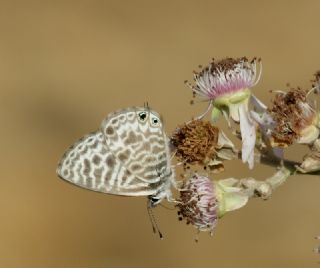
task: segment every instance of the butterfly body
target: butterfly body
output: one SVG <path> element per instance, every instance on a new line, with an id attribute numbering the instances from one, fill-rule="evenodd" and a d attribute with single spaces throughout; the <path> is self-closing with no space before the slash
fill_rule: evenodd
<path id="1" fill-rule="evenodd" d="M 171 199 L 171 193 L 170 188 L 174 181 L 174 173 L 171 167 L 168 140 L 165 134 L 162 123 L 158 114 L 147 107 L 132 107 L 126 109 L 120 110 L 110 114 L 103 120 L 99 130 L 83 137 L 66 151 L 59 164 L 57 170 L 58 175 L 63 179 L 76 185 L 90 190 L 112 194 L 128 196 L 149 196 L 150 206 L 154 206 L 160 202 L 164 198 Z"/>

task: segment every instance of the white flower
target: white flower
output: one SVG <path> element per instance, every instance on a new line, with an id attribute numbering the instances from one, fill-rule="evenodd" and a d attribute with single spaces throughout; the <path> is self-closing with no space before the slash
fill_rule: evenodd
<path id="1" fill-rule="evenodd" d="M 260 59 L 253 58 L 250 62 L 247 58 L 243 57 L 238 59 L 228 58 L 215 62 L 214 60 L 206 67 L 198 73 L 195 71 L 194 76 L 195 86 L 191 86 L 193 91 L 198 95 L 210 100 L 215 100 L 228 94 L 232 95 L 232 94 L 254 86 L 260 78 L 261 73 L 261 69 L 257 76 L 257 63 L 261 63 Z"/>
<path id="2" fill-rule="evenodd" d="M 242 140 L 242 162 L 248 162 L 250 168 L 253 168 L 254 162 L 254 151 L 256 135 L 256 128 L 255 123 L 252 119 L 249 112 L 248 103 L 251 93 L 249 89 L 258 83 L 261 75 L 261 63 L 260 59 L 253 58 L 250 62 L 246 57 L 236 59 L 228 58 L 216 62 L 214 61 L 198 73 L 194 72 L 194 79 L 195 85 L 188 84 L 196 95 L 210 101 L 210 105 L 214 105 L 212 112 L 212 120 L 215 121 L 218 116 L 222 113 L 229 122 L 229 118 L 240 124 L 240 128 Z M 260 63 L 260 69 L 259 74 L 257 71 L 257 63 Z"/>

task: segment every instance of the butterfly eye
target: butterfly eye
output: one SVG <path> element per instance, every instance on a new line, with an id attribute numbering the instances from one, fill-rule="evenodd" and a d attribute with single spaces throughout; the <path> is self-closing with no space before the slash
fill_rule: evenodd
<path id="1" fill-rule="evenodd" d="M 140 121 L 143 122 L 145 121 L 147 117 L 147 113 L 145 112 L 140 112 L 138 115 Z"/>
<path id="2" fill-rule="evenodd" d="M 151 124 L 154 126 L 158 126 L 159 124 L 159 119 L 155 117 L 151 118 Z"/>

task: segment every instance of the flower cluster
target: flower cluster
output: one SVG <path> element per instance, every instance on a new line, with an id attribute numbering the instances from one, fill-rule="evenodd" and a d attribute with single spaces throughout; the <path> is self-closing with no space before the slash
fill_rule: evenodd
<path id="1" fill-rule="evenodd" d="M 249 164 L 249 168 L 253 168 L 254 162 L 254 151 L 256 135 L 256 125 L 250 116 L 248 104 L 251 95 L 250 88 L 257 84 L 261 75 L 261 67 L 259 73 L 257 70 L 257 63 L 261 64 L 261 60 L 256 58 L 249 60 L 245 57 L 235 59 L 231 58 L 223 59 L 219 61 L 213 61 L 199 72 L 194 72 L 194 81 L 195 85 L 188 83 L 194 94 L 208 100 L 213 104 L 212 117 L 213 123 L 221 113 L 223 114 L 230 124 L 230 118 L 235 122 L 240 124 L 240 129 L 242 140 L 242 161 Z"/>
<path id="2" fill-rule="evenodd" d="M 180 194 L 176 204 L 180 221 L 184 219 L 200 231 L 208 231 L 212 234 L 218 220 L 226 213 L 240 208 L 247 204 L 248 198 L 259 197 L 266 201 L 276 188 L 284 183 L 290 175 L 295 172 L 306 173 L 320 171 L 320 121 L 315 103 L 311 101 L 309 96 L 311 92 L 320 93 L 320 70 L 315 74 L 313 88 L 309 91 L 298 88 L 292 88 L 285 92 L 277 91 L 269 108 L 250 92 L 260 79 L 262 69 L 261 60 L 257 58 L 250 60 L 244 56 L 240 58 L 226 58 L 218 61 L 214 60 L 206 67 L 200 66 L 200 71 L 194 72 L 193 83 L 186 82 L 193 92 L 194 97 L 199 97 L 210 103 L 205 113 L 193 120 L 177 128 L 170 140 L 171 144 L 175 150 L 175 155 L 180 163 L 201 165 L 205 167 L 211 167 L 224 169 L 223 161 L 238 157 L 252 169 L 255 161 L 266 164 L 276 166 L 277 170 L 274 175 L 264 180 L 257 180 L 253 177 L 241 179 L 230 178 L 216 181 L 196 173 L 182 176 L 186 179 L 178 190 Z M 286 160 L 283 153 L 285 148 L 296 143 L 308 145 L 311 152 L 306 155 L 301 163 Z M 232 133 L 241 139 L 242 144 L 240 155 L 233 144 L 222 131 L 213 125 L 221 114 L 225 118 Z M 211 122 L 201 120 L 211 110 Z M 255 149 L 259 152 L 255 159 Z"/>

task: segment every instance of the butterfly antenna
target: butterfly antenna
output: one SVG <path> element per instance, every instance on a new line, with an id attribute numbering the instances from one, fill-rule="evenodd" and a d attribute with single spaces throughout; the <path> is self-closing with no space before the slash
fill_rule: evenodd
<path id="1" fill-rule="evenodd" d="M 144 102 L 144 108 L 148 109 L 149 111 L 150 109 L 148 102 Z"/>
<path id="2" fill-rule="evenodd" d="M 159 237 L 162 241 L 163 237 L 163 236 L 158 226 L 153 213 L 152 208 L 150 205 L 149 201 L 148 200 L 147 209 L 150 221 L 152 225 L 153 233 L 157 233 L 158 231 Z"/>

